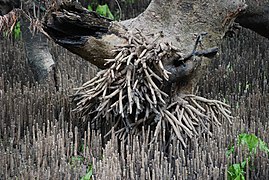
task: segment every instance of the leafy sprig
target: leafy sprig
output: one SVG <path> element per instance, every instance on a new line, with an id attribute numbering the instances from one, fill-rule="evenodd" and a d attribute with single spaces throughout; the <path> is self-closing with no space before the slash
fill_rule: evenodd
<path id="1" fill-rule="evenodd" d="M 248 155 L 246 159 L 245 159 L 240 163 L 231 164 L 228 169 L 228 180 L 245 180 L 246 168 L 246 163 L 250 161 L 251 158 L 250 157 L 256 154 L 258 148 L 261 151 L 268 153 L 269 153 L 269 149 L 267 145 L 264 141 L 253 134 L 241 133 L 243 134 L 239 134 L 238 139 L 237 145 L 239 146 L 243 146 L 247 147 L 248 151 Z M 225 155 L 229 156 L 234 153 L 235 149 L 235 147 L 234 146 L 230 146 L 227 151 Z"/>

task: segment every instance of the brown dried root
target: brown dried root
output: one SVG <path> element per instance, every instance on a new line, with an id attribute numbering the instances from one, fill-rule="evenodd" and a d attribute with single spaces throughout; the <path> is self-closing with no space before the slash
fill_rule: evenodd
<path id="1" fill-rule="evenodd" d="M 16 23 L 18 17 L 20 16 L 21 12 L 20 10 L 16 9 L 13 10 L 9 12 L 9 13 L 2 16 L 0 16 L 0 32 L 5 31 L 9 32 L 9 34 L 13 30 Z"/>
<path id="2" fill-rule="evenodd" d="M 39 19 L 30 17 L 24 10 L 15 8 L 7 14 L 0 16 L 0 32 L 7 32 L 8 34 L 9 35 L 13 30 L 17 21 L 20 17 L 25 17 L 30 23 L 30 29 L 33 34 L 40 32 L 47 36 L 49 38 L 51 37 L 43 30 L 42 25 Z"/>
<path id="3" fill-rule="evenodd" d="M 80 112 L 83 117 L 90 120 L 91 123 L 108 124 L 112 124 L 116 134 L 121 138 L 125 138 L 128 133 L 140 133 L 139 128 L 149 125 L 155 127 L 153 140 L 157 140 L 162 128 L 172 129 L 177 138 L 181 141 L 182 145 L 186 147 L 185 139 L 190 138 L 201 133 L 206 132 L 210 134 L 209 127 L 212 123 L 216 125 L 220 125 L 219 119 L 222 115 L 230 121 L 232 117 L 227 105 L 221 102 L 214 100 L 210 100 L 194 95 L 185 95 L 181 94 L 176 97 L 172 98 L 162 90 L 164 85 L 169 79 L 169 73 L 164 67 L 162 61 L 170 55 L 179 51 L 170 44 L 149 44 L 146 38 L 139 34 L 128 37 L 129 43 L 127 46 L 119 47 L 117 56 L 113 59 L 107 59 L 110 68 L 101 71 L 92 79 L 76 89 L 77 91 L 73 97 L 76 104 L 76 111 Z M 107 135 L 111 134 L 110 130 Z"/>

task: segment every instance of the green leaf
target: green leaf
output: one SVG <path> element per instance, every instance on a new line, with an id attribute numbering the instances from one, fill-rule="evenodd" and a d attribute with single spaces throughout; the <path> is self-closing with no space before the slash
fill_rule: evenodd
<path id="1" fill-rule="evenodd" d="M 234 179 L 237 180 L 245 180 L 245 177 L 240 175 L 241 176 L 238 176 Z"/>
<path id="2" fill-rule="evenodd" d="M 13 34 L 15 38 L 15 39 L 19 39 L 21 36 L 21 30 L 20 25 L 20 21 L 16 22 L 16 23 L 13 30 Z"/>
<path id="3" fill-rule="evenodd" d="M 259 138 L 255 135 L 253 134 L 249 134 L 243 133 L 238 135 L 238 145 L 243 145 L 247 146 L 250 154 L 249 153 L 249 158 L 251 153 L 256 153 L 257 148 L 258 148 L 262 151 L 269 153 L 269 149 L 266 143 Z M 239 164 L 233 164 L 229 166 L 227 174 L 228 174 L 228 179 L 231 180 L 245 180 L 244 174 L 246 173 L 246 166 L 247 160 L 249 163 L 249 160 L 247 159 L 245 160 Z M 232 147 L 229 147 L 226 153 L 227 156 L 231 155 L 234 151 L 234 146 L 230 146 Z"/>
<path id="4" fill-rule="evenodd" d="M 230 146 L 226 152 L 226 156 L 228 157 L 229 156 L 233 153 L 234 153 L 234 146 Z"/>
<path id="5" fill-rule="evenodd" d="M 70 164 L 73 166 L 75 166 L 84 160 L 84 158 L 80 156 L 73 156 L 72 155 Z"/>
<path id="6" fill-rule="evenodd" d="M 254 152 L 255 153 L 257 148 L 259 144 L 259 138 L 253 134 L 249 134 L 243 133 L 239 135 L 239 140 L 238 144 L 241 145 L 247 145 L 249 152 L 252 153 Z"/>
<path id="7" fill-rule="evenodd" d="M 269 149 L 266 143 L 259 138 L 253 134 L 249 134 L 243 133 L 239 135 L 239 140 L 238 145 L 247 145 L 250 153 L 254 152 L 255 153 L 257 148 L 258 148 L 262 151 L 269 153 Z"/>
<path id="8" fill-rule="evenodd" d="M 78 146 L 78 150 L 77 148 L 78 152 L 83 152 L 85 148 L 89 147 L 87 145 L 85 146 L 84 144 L 80 144 L 82 145 Z M 79 157 L 75 157 L 78 158 L 81 156 L 77 156 Z M 74 149 L 74 146 L 73 147 Z M 81 157 L 81 158 L 82 158 L 83 157 Z"/>
<path id="9" fill-rule="evenodd" d="M 108 17 L 110 19 L 114 20 L 114 17 L 111 12 L 107 4 L 103 5 L 98 5 L 96 9 L 96 12 L 100 15 L 105 16 L 103 17 Z"/>
<path id="10" fill-rule="evenodd" d="M 91 6 L 92 5 L 88 5 L 87 9 L 90 11 L 94 11 L 93 10 Z"/>
<path id="11" fill-rule="evenodd" d="M 240 163 L 242 164 L 240 164 L 243 170 L 244 168 L 245 170 L 246 164 L 246 160 L 242 162 Z"/>
<path id="12" fill-rule="evenodd" d="M 228 171 L 228 180 L 245 180 L 244 173 L 245 175 L 245 169 L 244 171 L 245 167 L 246 161 L 245 161 L 240 164 L 231 164 L 233 165 L 229 166 Z"/>
<path id="13" fill-rule="evenodd" d="M 82 177 L 81 180 L 90 180 L 93 174 L 93 171 L 92 166 L 89 166 L 88 171 L 85 176 Z"/>
<path id="14" fill-rule="evenodd" d="M 266 143 L 260 139 L 259 140 L 259 148 L 260 150 L 265 152 L 268 153 L 269 153 L 269 149 Z"/>
<path id="15" fill-rule="evenodd" d="M 83 157 L 79 156 L 75 157 L 74 155 L 72 158 L 72 161 L 83 161 L 85 159 Z"/>

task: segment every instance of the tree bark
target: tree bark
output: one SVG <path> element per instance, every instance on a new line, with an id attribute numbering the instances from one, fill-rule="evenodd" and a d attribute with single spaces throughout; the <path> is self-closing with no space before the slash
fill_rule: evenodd
<path id="1" fill-rule="evenodd" d="M 20 3 L 20 1 L 18 0 L 0 0 L 0 14 L 1 16 L 6 14 L 12 10 L 12 9 L 17 8 L 19 7 Z"/>
<path id="2" fill-rule="evenodd" d="M 265 0 L 253 1 L 254 0 L 249 0 L 247 1 L 248 7 L 245 12 L 246 13 L 241 14 L 236 20 L 237 23 L 246 28 L 250 29 L 263 36 L 267 38 L 269 38 L 269 2 Z"/>
<path id="3" fill-rule="evenodd" d="M 94 12 L 90 12 L 86 9 L 82 7 L 79 3 L 68 3 L 60 6 L 58 10 L 54 12 L 50 12 L 45 18 L 43 28 L 54 41 L 65 48 L 74 53 L 78 55 L 100 68 L 106 68 L 104 59 L 113 57 L 115 54 L 113 51 L 117 45 L 126 43 L 126 40 L 118 36 L 119 33 L 123 34 L 127 31 L 117 24 L 112 23 L 111 20 L 105 18 L 100 16 Z"/>
<path id="4" fill-rule="evenodd" d="M 53 68 L 55 67 L 55 63 L 51 54 L 48 46 L 47 39 L 44 35 L 40 33 L 36 34 L 31 33 L 30 28 L 29 30 L 30 24 L 30 23 L 26 21 L 24 21 L 20 24 L 22 24 L 21 28 L 23 40 L 25 44 L 27 59 L 35 76 L 36 81 L 40 82 L 40 83 L 45 81 L 49 76 L 50 73 L 54 73 Z"/>
<path id="5" fill-rule="evenodd" d="M 147 35 L 151 36 L 150 41 L 153 41 L 158 35 L 162 34 L 162 38 L 157 39 L 155 43 L 166 42 L 171 43 L 179 49 L 182 58 L 189 56 L 194 51 L 206 51 L 219 45 L 223 36 L 233 21 L 241 12 L 246 6 L 240 1 L 221 0 L 217 1 L 208 0 L 203 2 L 186 0 L 185 1 L 177 0 L 153 0 L 145 12 L 133 19 L 117 23 L 107 22 L 103 19 L 89 12 L 75 4 L 72 8 L 63 5 L 54 12 L 49 13 L 44 22 L 44 30 L 59 44 L 101 68 L 106 68 L 104 59 L 112 57 L 116 55 L 111 51 L 117 48 L 116 45 L 127 43 L 126 39 L 121 37 L 131 32 L 136 29 Z M 184 75 L 186 80 L 177 84 L 178 89 L 177 92 L 184 93 L 191 93 L 199 78 L 201 67 L 208 63 L 208 59 L 203 57 L 196 60 L 197 58 L 191 57 L 179 65 L 175 65 L 173 57 L 163 62 L 166 69 L 172 72 L 171 77 L 175 77 L 181 80 Z M 87 25 L 88 34 L 84 34 L 78 30 Z M 90 21 L 99 23 L 99 29 L 94 29 Z M 206 34 L 198 45 L 196 43 L 201 34 Z M 107 28 L 105 32 L 100 29 L 105 22 L 109 24 L 104 25 Z M 98 37 L 89 33 L 95 30 L 99 33 Z M 77 29 L 74 32 L 68 31 L 68 26 Z M 198 46 L 194 49 L 195 43 Z M 179 77 L 177 74 L 181 74 Z M 96 20 L 101 19 L 101 21 Z"/>

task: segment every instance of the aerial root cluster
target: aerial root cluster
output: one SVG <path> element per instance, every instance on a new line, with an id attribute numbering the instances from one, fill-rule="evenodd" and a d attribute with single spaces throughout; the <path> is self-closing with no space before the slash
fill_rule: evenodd
<path id="1" fill-rule="evenodd" d="M 41 22 L 37 19 L 30 17 L 30 15 L 23 10 L 21 9 L 15 8 L 8 13 L 2 16 L 0 14 L 0 33 L 3 32 L 7 33 L 7 35 L 10 35 L 15 27 L 17 21 L 20 17 L 24 17 L 26 19 L 30 22 L 30 26 L 29 28 L 33 34 L 40 32 L 47 36 L 49 38 L 51 37 L 43 30 Z"/>
<path id="2" fill-rule="evenodd" d="M 164 68 L 163 61 L 168 58 L 174 53 L 179 53 L 177 48 L 168 43 L 149 43 L 145 37 L 139 33 L 128 37 L 129 44 L 118 48 L 116 58 L 106 60 L 109 68 L 99 71 L 96 76 L 77 89 L 73 97 L 76 104 L 76 111 L 80 112 L 85 119 L 93 124 L 111 125 L 118 137 L 124 139 L 130 133 L 141 133 L 141 126 L 153 126 L 154 136 L 153 140 L 157 140 L 161 132 L 161 129 L 173 130 L 173 134 L 179 139 L 184 147 L 186 147 L 185 138 L 191 138 L 195 135 L 202 133 L 201 130 L 210 134 L 208 124 L 221 125 L 219 119 L 224 117 L 231 121 L 231 113 L 227 105 L 219 101 L 207 99 L 199 96 L 182 94 L 172 97 L 163 90 L 169 80 L 170 73 Z M 111 134 L 111 129 L 107 134 Z"/>
<path id="3" fill-rule="evenodd" d="M 169 105 L 162 112 L 162 116 L 161 120 L 157 124 L 154 134 L 155 141 L 161 131 L 161 128 L 165 128 L 162 126 L 167 126 L 166 124 L 172 128 L 175 135 L 181 142 L 184 147 L 186 147 L 185 138 L 183 137 L 191 138 L 195 135 L 200 135 L 203 133 L 207 133 L 211 136 L 211 133 L 209 129 L 211 125 L 219 126 L 221 125 L 220 118 L 225 118 L 231 123 L 232 118 L 231 113 L 228 105 L 222 102 L 215 100 L 209 100 L 205 98 L 199 96 L 193 95 L 179 95 L 176 100 Z"/>
<path id="4" fill-rule="evenodd" d="M 18 9 L 15 9 L 9 12 L 9 13 L 2 16 L 0 16 L 0 32 L 4 31 L 8 31 L 7 32 L 11 33 L 14 28 L 18 18 L 20 15 L 20 13 Z"/>

